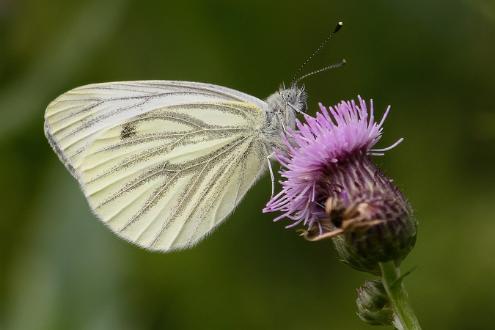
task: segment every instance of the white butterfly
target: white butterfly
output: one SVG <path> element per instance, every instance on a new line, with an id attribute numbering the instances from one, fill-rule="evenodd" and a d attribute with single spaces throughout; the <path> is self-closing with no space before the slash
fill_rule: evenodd
<path id="1" fill-rule="evenodd" d="M 176 81 L 133 81 L 96 84 L 79 87 L 63 94 L 48 105 L 45 115 L 45 133 L 51 145 L 70 172 L 78 181 L 94 213 L 119 236 L 142 247 L 152 250 L 167 251 L 193 246 L 222 222 L 242 199 L 248 190 L 266 170 L 267 160 L 274 148 L 281 145 L 281 133 L 288 127 L 295 128 L 295 113 L 304 111 L 306 95 L 303 89 L 294 85 L 287 89 L 282 88 L 265 101 L 232 89 L 210 84 Z"/>

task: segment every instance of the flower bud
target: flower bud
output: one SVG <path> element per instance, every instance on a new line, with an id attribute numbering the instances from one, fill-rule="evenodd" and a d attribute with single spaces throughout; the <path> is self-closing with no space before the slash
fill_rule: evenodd
<path id="1" fill-rule="evenodd" d="M 393 321 L 394 315 L 384 288 L 381 282 L 376 280 L 374 281 L 366 281 L 363 286 L 357 289 L 357 295 L 356 304 L 358 309 L 357 314 L 361 320 L 373 325 L 391 325 Z"/>

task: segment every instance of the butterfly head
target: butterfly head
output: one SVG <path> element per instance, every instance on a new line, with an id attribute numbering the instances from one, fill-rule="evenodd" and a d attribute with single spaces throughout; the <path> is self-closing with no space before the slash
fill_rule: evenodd
<path id="1" fill-rule="evenodd" d="M 305 113 L 307 96 L 306 92 L 303 86 L 297 86 L 296 84 L 292 84 L 289 88 L 283 86 L 266 100 L 269 107 L 269 112 L 272 118 L 269 118 L 270 126 L 276 127 L 285 131 L 288 128 L 295 128 L 296 114 L 299 113 Z"/>

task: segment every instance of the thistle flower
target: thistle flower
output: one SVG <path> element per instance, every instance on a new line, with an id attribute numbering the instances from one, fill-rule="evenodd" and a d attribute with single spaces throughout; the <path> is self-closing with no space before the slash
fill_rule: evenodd
<path id="1" fill-rule="evenodd" d="M 400 144 L 402 138 L 389 147 L 382 149 L 373 148 L 381 137 L 384 122 L 389 112 L 389 106 L 379 123 L 375 121 L 372 100 L 369 104 L 369 111 L 365 101 L 360 96 L 358 101 L 343 101 L 335 106 L 327 108 L 320 104 L 320 110 L 314 118 L 306 114 L 304 123 L 298 121 L 295 130 L 287 131 L 284 136 L 285 150 L 277 150 L 275 156 L 282 166 L 282 190 L 269 201 L 263 211 L 268 212 L 282 212 L 274 221 L 286 218 L 290 221 L 289 228 L 301 225 L 306 228 L 303 235 L 310 240 L 316 240 L 332 237 L 342 259 L 355 268 L 376 273 L 378 269 L 378 263 L 393 260 L 399 262 L 410 250 L 414 245 L 416 233 L 416 223 L 411 218 L 411 209 L 404 197 L 388 178 L 371 161 L 371 156 L 380 155 Z"/>

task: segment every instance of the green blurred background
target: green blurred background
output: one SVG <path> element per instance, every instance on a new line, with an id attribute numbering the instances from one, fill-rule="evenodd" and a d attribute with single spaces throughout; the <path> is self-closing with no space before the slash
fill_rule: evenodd
<path id="1" fill-rule="evenodd" d="M 412 303 L 425 329 L 495 329 L 495 64 L 495 4 L 492 0 L 344 1 L 313 0 L 299 1 L 214 0 L 210 1 L 52 0 L 0 0 L 0 232 L 0 329 L 372 329 L 355 317 L 355 289 L 371 276 L 354 271 L 338 261 L 330 242 L 307 243 L 260 211 L 270 194 L 268 177 L 260 181 L 224 226 L 194 249 L 170 254 L 149 253 L 120 240 L 93 217 L 79 188 L 52 151 L 43 134 L 43 113 L 48 102 L 64 91 L 86 83 L 118 80 L 171 79 L 210 82 L 238 89 L 263 98 L 273 92 L 283 80 L 288 83 L 299 66 L 341 19 L 345 28 L 304 71 L 347 59 L 347 67 L 322 74 L 307 81 L 310 111 L 314 112 L 318 101 L 330 104 L 359 95 L 375 99 L 379 113 L 389 104 L 393 105 L 380 146 L 386 146 L 403 136 L 406 142 L 376 161 L 395 180 L 413 204 L 420 226 L 417 245 L 405 262 L 403 269 L 418 268 L 405 280 Z"/>

